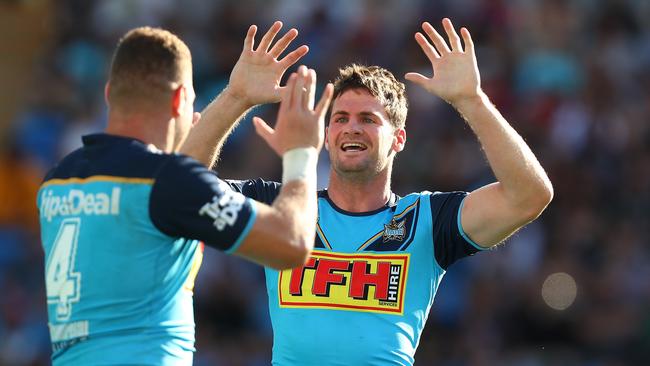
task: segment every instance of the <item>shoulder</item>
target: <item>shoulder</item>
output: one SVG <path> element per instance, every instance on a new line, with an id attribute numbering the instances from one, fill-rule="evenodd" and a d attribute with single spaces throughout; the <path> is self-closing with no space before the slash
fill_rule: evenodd
<path id="1" fill-rule="evenodd" d="M 173 159 L 174 155 L 166 154 L 156 150 L 136 140 L 102 134 L 84 136 L 84 146 L 72 152 L 65 157 L 45 175 L 44 182 L 53 179 L 64 179 L 75 178 L 82 179 L 95 176 L 107 176 L 127 178 L 154 178 L 158 171 L 168 160 Z"/>
<path id="2" fill-rule="evenodd" d="M 467 196 L 468 192 L 462 191 L 454 191 L 444 192 L 436 191 L 432 192 L 428 191 L 424 191 L 417 194 L 422 196 L 426 196 L 431 202 L 432 210 L 441 208 L 448 205 L 457 206 L 461 203 L 463 199 Z"/>

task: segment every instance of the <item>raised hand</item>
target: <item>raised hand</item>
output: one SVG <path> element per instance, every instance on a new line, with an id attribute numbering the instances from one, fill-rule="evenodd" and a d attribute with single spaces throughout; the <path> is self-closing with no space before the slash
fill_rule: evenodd
<path id="1" fill-rule="evenodd" d="M 254 117 L 253 121 L 256 131 L 278 155 L 282 156 L 286 151 L 300 147 L 314 147 L 320 151 L 324 140 L 324 118 L 333 94 L 333 87 L 331 83 L 327 85 L 317 105 L 314 107 L 316 80 L 316 72 L 312 69 L 308 69 L 304 66 L 300 66 L 297 73 L 292 73 L 283 91 L 282 100 L 278 114 L 277 122 L 274 129 L 259 117 Z"/>
<path id="2" fill-rule="evenodd" d="M 284 34 L 278 41 L 273 44 L 274 39 L 282 27 L 282 22 L 276 21 L 262 38 L 256 49 L 254 44 L 257 26 L 251 24 L 245 38 L 242 52 L 231 73 L 227 90 L 234 98 L 240 98 L 247 106 L 254 106 L 259 104 L 279 102 L 282 88 L 280 82 L 285 71 L 308 52 L 308 47 L 303 45 L 290 52 L 283 58 L 279 58 L 298 34 L 297 30 L 293 28 Z"/>
<path id="3" fill-rule="evenodd" d="M 461 44 L 461 40 L 449 19 L 444 17 L 442 24 L 448 38 L 448 44 L 429 22 L 423 22 L 422 28 L 429 38 L 428 40 L 420 31 L 415 34 L 415 39 L 420 46 L 431 63 L 433 70 L 433 74 L 431 78 L 426 77 L 418 73 L 411 72 L 406 74 L 405 78 L 421 86 L 431 93 L 436 95 L 453 105 L 465 99 L 476 97 L 481 94 L 480 77 L 475 54 L 474 45 L 468 30 L 463 27 L 460 31 L 465 47 Z"/>

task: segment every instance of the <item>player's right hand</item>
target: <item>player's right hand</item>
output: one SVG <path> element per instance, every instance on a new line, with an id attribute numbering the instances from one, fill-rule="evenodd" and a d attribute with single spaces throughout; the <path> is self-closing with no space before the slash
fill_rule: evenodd
<path id="1" fill-rule="evenodd" d="M 261 39 L 259 44 L 255 49 L 255 35 L 257 31 L 257 25 L 251 25 L 245 38 L 242 52 L 231 73 L 229 83 L 226 91 L 236 98 L 240 99 L 249 107 L 261 104 L 279 102 L 281 98 L 281 93 L 284 88 L 280 84 L 282 77 L 288 68 L 293 65 L 308 52 L 308 48 L 305 44 L 290 52 L 284 57 L 280 59 L 281 55 L 298 35 L 298 31 L 293 28 L 288 31 L 273 45 L 273 40 L 283 26 L 282 22 L 276 21 Z"/>
<path id="2" fill-rule="evenodd" d="M 320 151 L 324 140 L 324 118 L 333 94 L 333 85 L 328 83 L 317 105 L 314 107 L 316 80 L 316 72 L 312 69 L 308 69 L 304 66 L 300 66 L 297 73 L 292 73 L 283 91 L 282 98 L 275 129 L 271 128 L 265 121 L 258 117 L 252 118 L 256 131 L 278 155 L 282 156 L 288 150 L 301 147 L 313 147 Z"/>

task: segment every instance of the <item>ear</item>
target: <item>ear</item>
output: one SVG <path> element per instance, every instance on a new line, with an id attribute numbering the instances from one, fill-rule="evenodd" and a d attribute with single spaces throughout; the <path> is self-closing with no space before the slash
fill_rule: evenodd
<path id="1" fill-rule="evenodd" d="M 110 107 L 109 99 L 110 87 L 110 82 L 106 82 L 104 90 L 104 97 L 106 105 Z"/>
<path id="2" fill-rule="evenodd" d="M 324 142 L 324 146 L 327 151 L 329 151 L 329 144 L 328 140 L 329 134 L 329 126 L 326 126 L 325 129 L 325 135 Z"/>
<path id="3" fill-rule="evenodd" d="M 186 101 L 187 91 L 185 86 L 182 84 L 173 91 L 172 98 L 172 116 L 177 117 L 181 114 L 181 110 L 184 108 Z"/>
<path id="4" fill-rule="evenodd" d="M 393 149 L 396 153 L 400 152 L 404 149 L 406 142 L 406 132 L 404 128 L 399 128 L 394 132 L 394 136 Z"/>

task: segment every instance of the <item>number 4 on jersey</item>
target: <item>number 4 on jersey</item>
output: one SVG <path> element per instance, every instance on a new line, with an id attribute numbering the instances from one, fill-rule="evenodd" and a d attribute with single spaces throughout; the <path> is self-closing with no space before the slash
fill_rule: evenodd
<path id="1" fill-rule="evenodd" d="M 46 278 L 47 300 L 48 304 L 56 304 L 56 314 L 57 320 L 62 321 L 68 320 L 72 312 L 72 304 L 79 301 L 81 273 L 74 271 L 74 267 L 80 223 L 80 218 L 71 218 L 63 221 L 56 236 L 54 244 L 51 250 L 46 268 Z"/>

